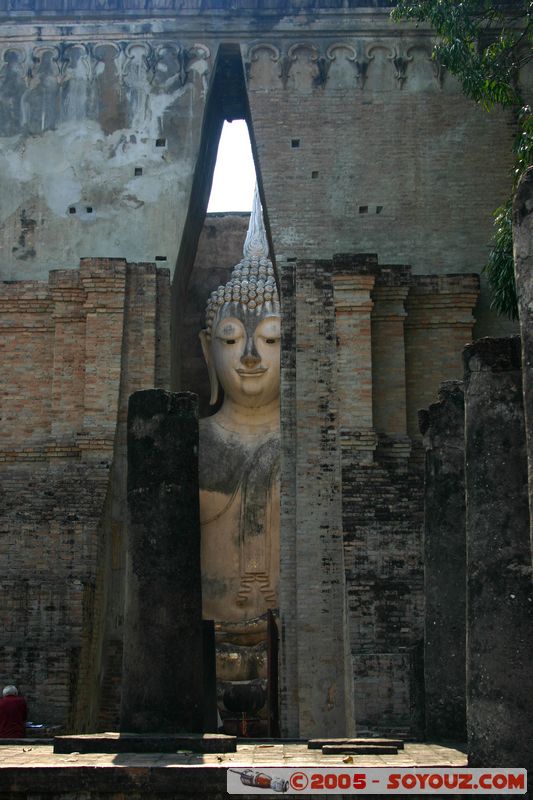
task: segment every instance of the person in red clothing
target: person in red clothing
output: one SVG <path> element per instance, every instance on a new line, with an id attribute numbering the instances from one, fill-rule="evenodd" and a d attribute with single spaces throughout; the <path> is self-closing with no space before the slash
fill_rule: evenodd
<path id="1" fill-rule="evenodd" d="M 17 687 L 13 685 L 8 685 L 4 687 L 0 701 L 0 738 L 22 738 L 26 736 L 25 724 L 27 717 L 27 706 L 26 701 L 23 697 L 19 695 Z"/>

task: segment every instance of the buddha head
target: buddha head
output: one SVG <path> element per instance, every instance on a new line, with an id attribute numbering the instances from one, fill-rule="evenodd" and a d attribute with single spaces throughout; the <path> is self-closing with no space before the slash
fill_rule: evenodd
<path id="1" fill-rule="evenodd" d="M 243 250 L 243 258 L 233 269 L 229 281 L 211 294 L 206 309 L 206 328 L 200 334 L 203 351 L 208 369 L 211 387 L 211 406 L 217 402 L 221 385 L 225 396 L 240 407 L 257 408 L 271 404 L 279 395 L 280 371 L 280 306 L 272 262 L 268 259 L 268 247 L 257 189 L 249 227 Z"/>

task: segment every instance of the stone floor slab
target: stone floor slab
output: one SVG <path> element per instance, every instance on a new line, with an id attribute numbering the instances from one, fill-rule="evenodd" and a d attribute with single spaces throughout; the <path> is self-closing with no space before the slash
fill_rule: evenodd
<path id="1" fill-rule="evenodd" d="M 27 743 L 0 747 L 0 799 L 21 800 L 27 794 L 40 794 L 44 798 L 86 797 L 97 798 L 115 794 L 124 798 L 158 798 L 166 795 L 172 798 L 196 798 L 200 796 L 206 800 L 216 800 L 226 797 L 226 772 L 229 767 L 248 768 L 334 766 L 386 767 L 425 766 L 467 766 L 467 758 L 463 746 L 440 747 L 429 744 L 405 744 L 405 749 L 394 755 L 323 755 L 320 750 L 309 750 L 306 742 L 294 744 L 275 743 L 273 747 L 260 742 L 238 745 L 233 753 L 200 753 L 196 752 L 154 753 L 54 753 L 52 745 Z"/>

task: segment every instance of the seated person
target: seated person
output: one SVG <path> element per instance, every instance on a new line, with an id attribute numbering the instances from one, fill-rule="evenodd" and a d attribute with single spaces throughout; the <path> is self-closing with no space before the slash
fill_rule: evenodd
<path id="1" fill-rule="evenodd" d="M 26 733 L 25 725 L 27 717 L 27 707 L 26 700 L 20 695 L 16 686 L 12 685 L 6 685 L 3 690 L 2 697 L 0 700 L 0 738 L 6 739 L 11 738 L 21 738 L 25 737 Z"/>

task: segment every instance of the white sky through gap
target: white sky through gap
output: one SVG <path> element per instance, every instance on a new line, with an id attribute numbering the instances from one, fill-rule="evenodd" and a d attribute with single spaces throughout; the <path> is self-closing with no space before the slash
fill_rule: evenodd
<path id="1" fill-rule="evenodd" d="M 236 120 L 231 123 L 225 122 L 222 130 L 214 173 L 212 188 L 207 211 L 212 212 L 245 211 L 251 211 L 256 177 L 247 125 L 244 120 Z"/>

